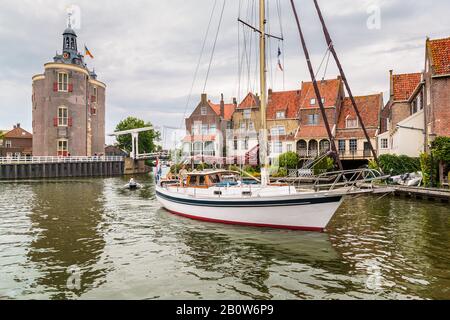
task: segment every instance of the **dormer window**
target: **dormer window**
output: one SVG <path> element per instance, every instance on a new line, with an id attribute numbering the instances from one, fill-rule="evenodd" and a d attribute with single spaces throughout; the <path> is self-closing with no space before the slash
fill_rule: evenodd
<path id="1" fill-rule="evenodd" d="M 356 119 L 350 118 L 350 116 L 347 116 L 346 119 L 346 128 L 358 128 L 358 120 Z"/>
<path id="2" fill-rule="evenodd" d="M 285 119 L 285 111 L 279 111 L 277 112 L 276 113 L 276 119 Z"/>

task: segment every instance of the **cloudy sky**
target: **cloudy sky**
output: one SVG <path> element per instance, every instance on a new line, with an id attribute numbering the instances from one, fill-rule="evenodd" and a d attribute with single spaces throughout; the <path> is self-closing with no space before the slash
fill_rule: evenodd
<path id="1" fill-rule="evenodd" d="M 71 5 L 79 6 L 81 13 L 81 27 L 77 29 L 79 48 L 86 43 L 96 59 L 86 59 L 90 68 L 95 68 L 100 80 L 107 84 L 107 131 L 111 132 L 120 120 L 130 115 L 140 117 L 157 125 L 180 126 L 185 112 L 187 101 L 208 23 L 215 1 L 217 1 L 203 56 L 187 111 L 192 111 L 203 89 L 223 0 L 135 0 L 131 1 L 105 0 L 0 0 L 0 129 L 11 128 L 14 123 L 20 122 L 24 128 L 31 130 L 31 76 L 43 72 L 43 64 L 50 61 L 57 51 L 61 53 L 62 35 L 67 20 L 66 9 Z M 422 71 L 424 64 L 424 45 L 426 36 L 437 38 L 450 36 L 450 2 L 446 0 L 320 0 L 321 7 L 354 93 L 360 95 L 388 91 L 388 69 L 401 73 Z M 205 92 L 215 101 L 222 92 L 227 100 L 242 96 L 246 90 L 257 89 L 254 68 L 255 52 L 250 53 L 250 43 L 255 44 L 254 35 L 237 28 L 237 16 L 254 23 L 251 8 L 255 0 L 226 0 L 221 26 Z M 268 85 L 276 90 L 299 88 L 301 80 L 308 81 L 309 77 L 288 0 L 279 0 L 281 7 L 281 24 L 283 31 L 284 81 L 282 73 L 276 69 L 278 41 L 270 40 Z M 295 0 L 315 67 L 320 63 L 327 48 L 311 0 Z M 281 34 L 276 0 L 269 0 L 269 27 L 272 34 Z M 367 22 L 378 9 L 380 10 L 380 28 L 368 28 Z M 336 70 L 330 60 L 326 77 L 336 77 Z M 250 62 L 250 73 L 246 59 L 246 55 Z M 239 73 L 239 61 L 244 61 Z M 248 54 L 243 53 L 244 44 Z"/>

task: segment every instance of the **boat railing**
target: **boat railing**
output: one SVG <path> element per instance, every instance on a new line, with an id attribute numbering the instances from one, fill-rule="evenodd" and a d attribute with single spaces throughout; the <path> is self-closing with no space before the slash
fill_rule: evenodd
<path id="1" fill-rule="evenodd" d="M 361 189 L 363 188 L 368 189 L 373 189 L 373 184 L 377 181 L 381 181 L 386 179 L 390 176 L 383 175 L 380 171 L 373 169 L 363 168 L 359 169 L 336 171 L 323 173 L 318 175 L 313 185 L 314 191 L 321 191 L 326 190 L 330 191 L 335 190 L 338 188 L 346 188 L 350 190 Z"/>

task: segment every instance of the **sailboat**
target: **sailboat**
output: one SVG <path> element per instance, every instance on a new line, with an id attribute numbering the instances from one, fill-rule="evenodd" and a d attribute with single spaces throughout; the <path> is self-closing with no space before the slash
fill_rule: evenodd
<path id="1" fill-rule="evenodd" d="M 286 184 L 270 184 L 269 177 L 267 147 L 266 107 L 267 101 L 266 87 L 265 28 L 265 0 L 259 0 L 259 20 L 260 48 L 259 52 L 261 125 L 260 140 L 261 179 L 255 184 L 248 184 L 239 179 L 240 172 L 221 170 L 195 172 L 187 173 L 179 183 L 167 183 L 159 181 L 156 187 L 156 198 L 166 210 L 181 216 L 198 220 L 218 223 L 259 227 L 314 231 L 323 231 L 341 204 L 346 194 L 355 187 L 356 183 L 347 178 L 345 183 L 341 184 L 337 181 L 349 174 L 354 177 L 367 176 L 362 170 L 358 171 L 338 172 L 328 175 L 334 182 L 326 186 L 325 191 L 321 188 L 298 190 L 293 186 Z M 320 92 L 315 91 L 320 102 Z M 369 172 L 373 178 L 376 173 Z"/>

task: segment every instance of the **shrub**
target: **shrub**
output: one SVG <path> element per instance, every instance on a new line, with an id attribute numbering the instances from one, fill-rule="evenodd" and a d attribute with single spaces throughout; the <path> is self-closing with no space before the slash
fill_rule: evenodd
<path id="1" fill-rule="evenodd" d="M 433 156 L 436 160 L 441 161 L 446 163 L 450 163 L 450 137 L 444 137 L 440 136 L 435 139 L 432 143 L 432 148 Z"/>
<path id="2" fill-rule="evenodd" d="M 272 174 L 271 175 L 271 176 L 276 177 L 286 177 L 288 174 L 286 168 L 280 167 L 277 171 Z"/>
<path id="3" fill-rule="evenodd" d="M 285 168 L 292 169 L 296 169 L 298 166 L 299 161 L 299 157 L 297 153 L 293 152 L 286 152 L 288 153 L 281 154 L 279 157 L 279 166 Z"/>
<path id="4" fill-rule="evenodd" d="M 330 157 L 325 157 L 314 166 L 313 171 L 314 169 L 314 174 L 317 175 L 324 172 L 334 169 L 334 160 Z"/>
<path id="5" fill-rule="evenodd" d="M 424 186 L 428 187 L 432 187 L 436 185 L 436 182 L 438 178 L 437 173 L 437 165 L 435 159 L 432 158 L 431 155 L 426 153 L 422 153 L 420 156 L 420 161 L 421 169 L 423 177 L 423 182 Z"/>
<path id="6" fill-rule="evenodd" d="M 420 170 L 421 166 L 419 158 L 415 158 L 404 155 L 399 156 L 395 155 L 388 154 L 384 154 L 379 157 L 379 163 L 381 168 L 385 173 L 393 175 L 400 175 L 405 173 L 416 172 Z"/>

